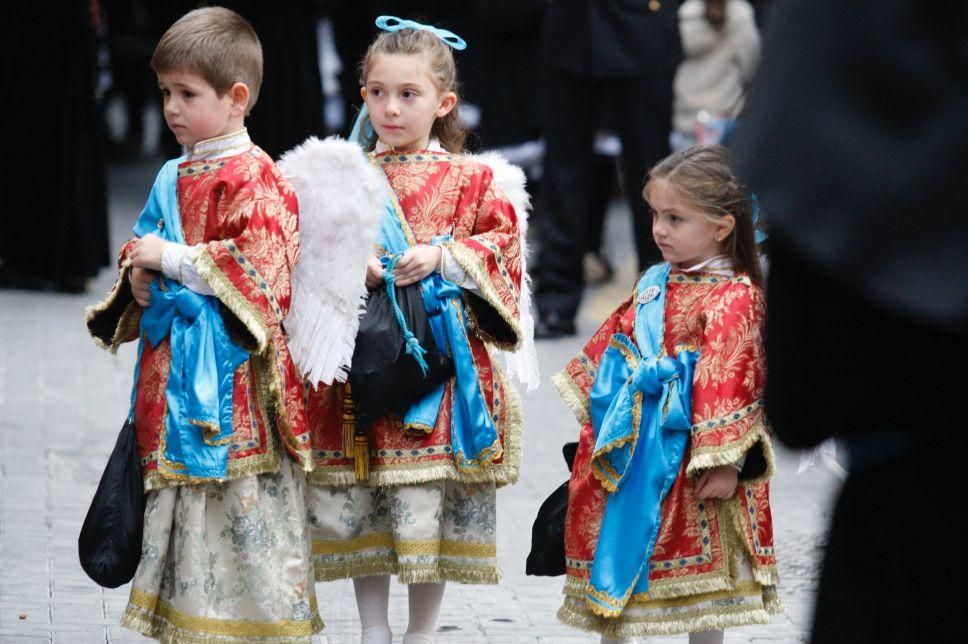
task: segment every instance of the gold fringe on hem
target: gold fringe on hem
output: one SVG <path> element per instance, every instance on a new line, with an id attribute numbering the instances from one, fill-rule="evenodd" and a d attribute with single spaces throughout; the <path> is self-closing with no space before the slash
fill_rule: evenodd
<path id="1" fill-rule="evenodd" d="M 315 610 L 308 624 L 310 633 L 306 635 L 267 636 L 263 635 L 243 636 L 238 637 L 220 633 L 206 633 L 186 630 L 177 626 L 160 615 L 128 604 L 119 624 L 123 627 L 159 641 L 183 644 L 247 644 L 253 642 L 280 644 L 309 644 L 313 634 L 321 632 L 324 628 L 324 623 Z"/>
<path id="2" fill-rule="evenodd" d="M 628 602 L 629 606 L 642 605 L 652 601 L 676 599 L 717 592 L 729 591 L 735 589 L 735 585 L 729 574 L 725 574 L 701 578 L 687 576 L 683 578 L 673 578 L 650 581 L 650 590 L 646 593 L 638 593 L 631 595 Z M 587 580 L 568 575 L 565 581 L 563 592 L 565 596 L 584 601 L 588 586 Z"/>
<path id="3" fill-rule="evenodd" d="M 782 613 L 785 609 L 785 605 L 779 597 L 779 595 L 775 586 L 764 586 L 763 593 L 764 609 L 771 615 Z"/>
<path id="4" fill-rule="evenodd" d="M 774 587 L 778 585 L 780 580 L 778 572 L 774 566 L 756 568 L 755 566 L 751 566 L 754 580 L 758 583 L 765 587 Z"/>
<path id="5" fill-rule="evenodd" d="M 591 421 L 590 410 L 587 397 L 583 396 L 580 389 L 573 379 L 567 372 L 563 370 L 551 376 L 552 383 L 568 408 L 572 411 L 581 426 Z"/>
<path id="6" fill-rule="evenodd" d="M 251 302 L 241 295 L 235 286 L 217 265 L 207 250 L 203 249 L 195 259 L 194 266 L 200 278 L 204 280 L 212 289 L 219 300 L 233 313 L 252 335 L 257 345 L 257 353 L 261 354 L 265 351 L 269 343 L 269 330 L 263 317 Z"/>
<path id="7" fill-rule="evenodd" d="M 238 461 L 229 460 L 225 478 L 213 477 L 209 478 L 167 475 L 156 470 L 145 473 L 145 490 L 148 491 L 181 486 L 214 483 L 221 483 L 249 476 L 278 472 L 281 464 L 280 455 L 276 450 L 271 450 L 265 454 Z"/>
<path id="8" fill-rule="evenodd" d="M 464 271 L 474 280 L 488 304 L 496 311 L 508 326 L 514 335 L 514 342 L 503 342 L 497 341 L 488 334 L 483 334 L 492 345 L 504 351 L 515 351 L 520 348 L 523 336 L 519 319 L 512 314 L 503 303 L 481 261 L 474 252 L 470 250 L 458 240 L 443 244 L 451 253 L 454 258 Z M 467 307 L 469 314 L 471 309 Z"/>
<path id="9" fill-rule="evenodd" d="M 456 468 L 450 460 L 445 462 L 412 469 L 392 469 L 393 465 L 370 469 L 368 480 L 364 481 L 357 480 L 353 464 L 346 465 L 345 469 L 335 470 L 331 468 L 319 467 L 307 476 L 312 485 L 319 487 L 348 487 L 358 485 L 373 487 L 381 487 L 403 485 L 412 485 L 440 480 L 458 480 Z"/>
<path id="10" fill-rule="evenodd" d="M 608 637 L 645 637 L 664 636 L 711 630 L 722 630 L 727 628 L 757 624 L 766 624 L 770 622 L 770 614 L 762 608 L 743 608 L 730 613 L 726 607 L 718 607 L 715 613 L 696 615 L 673 620 L 630 622 L 621 618 L 607 619 L 573 608 L 567 600 L 557 613 L 557 618 L 567 625 L 587 631 L 600 633 Z"/>
<path id="11" fill-rule="evenodd" d="M 752 479 L 746 479 L 739 481 L 743 486 L 768 480 L 775 474 L 775 458 L 770 434 L 765 425 L 757 424 L 739 441 L 723 446 L 712 448 L 694 448 L 685 472 L 689 476 L 694 476 L 709 468 L 736 463 L 759 441 L 762 445 L 766 467 L 762 475 Z"/>
<path id="12" fill-rule="evenodd" d="M 314 562 L 315 580 L 321 582 L 371 576 L 396 575 L 399 582 L 403 584 L 452 582 L 473 585 L 497 585 L 503 577 L 500 569 L 496 564 L 492 567 L 464 567 L 444 561 L 434 564 L 400 564 L 394 559 L 381 558 L 377 559 L 350 562 L 343 564 L 329 564 L 318 561 Z"/>
<path id="13" fill-rule="evenodd" d="M 314 560 L 314 575 L 316 582 L 324 582 L 361 577 L 390 575 L 396 573 L 396 562 L 388 559 L 374 559 L 337 564 L 331 564 Z"/>
<path id="14" fill-rule="evenodd" d="M 504 436 L 504 460 L 496 465 L 475 470 L 459 471 L 452 459 L 422 467 L 395 468 L 391 465 L 370 467 L 368 481 L 358 481 L 353 466 L 349 464 L 339 469 L 323 466 L 319 466 L 307 475 L 310 484 L 319 487 L 346 487 L 363 484 L 372 487 L 412 485 L 441 480 L 454 480 L 463 483 L 494 483 L 498 488 L 515 483 L 519 478 L 522 455 L 523 431 L 522 409 L 519 394 L 507 381 L 502 371 L 495 366 L 494 370 L 495 376 L 500 379 L 505 392 L 507 418 Z"/>
<path id="15" fill-rule="evenodd" d="M 638 595 L 633 595 L 630 603 L 635 604 L 650 600 L 666 600 L 681 597 L 698 595 L 731 590 L 734 586 L 733 582 L 727 575 L 702 579 L 691 579 L 687 581 L 662 584 L 663 580 L 651 582 L 650 589 L 646 596 Z"/>

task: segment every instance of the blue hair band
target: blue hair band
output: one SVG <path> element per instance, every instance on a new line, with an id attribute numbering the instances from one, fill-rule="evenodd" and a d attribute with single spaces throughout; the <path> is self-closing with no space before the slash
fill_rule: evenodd
<path id="1" fill-rule="evenodd" d="M 455 50 L 464 50 L 467 46 L 466 42 L 460 37 L 450 31 L 432 26 L 419 23 L 414 21 L 393 16 L 382 15 L 378 17 L 375 22 L 376 26 L 384 31 L 393 32 L 405 29 L 413 29 L 427 31 L 432 33 L 445 43 Z"/>
<path id="2" fill-rule="evenodd" d="M 761 243 L 769 237 L 759 226 L 760 205 L 756 193 L 751 193 L 752 217 L 752 221 L 754 228 L 755 239 L 756 243 Z"/>

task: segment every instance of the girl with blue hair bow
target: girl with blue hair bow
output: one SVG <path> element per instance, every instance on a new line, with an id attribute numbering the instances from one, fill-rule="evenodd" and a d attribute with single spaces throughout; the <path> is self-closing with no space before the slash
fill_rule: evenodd
<path id="1" fill-rule="evenodd" d="M 725 627 L 767 622 L 779 608 L 768 482 L 774 468 L 771 434 L 763 409 L 764 366 L 763 331 L 765 304 L 754 230 L 754 199 L 734 175 L 726 149 L 719 146 L 694 146 L 665 158 L 652 169 L 644 194 L 653 212 L 653 236 L 666 261 L 645 271 L 630 297 L 609 317 L 582 350 L 553 380 L 583 426 L 571 475 L 565 533 L 566 578 L 564 603 L 557 616 L 570 625 L 601 633 L 603 642 L 633 642 L 635 637 L 689 633 L 690 644 L 721 644 Z"/>
<path id="2" fill-rule="evenodd" d="M 348 185 L 367 185 L 380 195 L 377 221 L 364 257 L 329 270 L 312 271 L 311 260 L 298 268 L 293 282 L 324 283 L 332 272 L 371 290 L 398 287 L 418 285 L 437 347 L 452 357 L 455 375 L 400 414 L 387 415 L 366 428 L 355 427 L 353 393 L 342 374 L 315 367 L 320 346 L 333 344 L 333 334 L 323 332 L 311 343 L 299 324 L 326 316 L 295 314 L 300 323 L 288 326 L 291 346 L 309 348 L 293 354 L 313 385 L 308 395 L 308 418 L 317 449 L 308 506 L 317 581 L 353 577 L 365 644 L 389 644 L 392 638 L 388 621 L 389 574 L 409 585 L 410 619 L 404 643 L 421 644 L 432 641 L 445 581 L 494 584 L 501 578 L 496 555 L 496 487 L 516 481 L 520 463 L 522 419 L 517 393 L 496 360 L 503 351 L 509 371 L 529 387 L 538 384 L 524 246 L 527 204 L 523 172 L 496 156 L 474 157 L 463 154 L 464 129 L 457 114 L 457 79 L 452 49 L 464 49 L 465 42 L 448 31 L 385 15 L 376 21 L 383 32 L 371 45 L 361 65 L 363 109 L 350 138 L 366 169 L 347 171 L 352 164 L 332 163 L 306 181 L 293 180 L 300 203 L 303 260 L 342 251 L 330 240 L 334 226 L 319 226 L 319 235 L 311 232 L 318 202 L 320 218 L 326 218 Z M 283 172 L 296 174 L 297 159 L 347 142 L 308 142 L 282 160 Z M 404 329 L 408 358 L 421 362 L 424 348 Z M 358 240 L 370 234 L 368 224 L 358 226 Z M 321 181 L 332 187 L 321 192 Z"/>

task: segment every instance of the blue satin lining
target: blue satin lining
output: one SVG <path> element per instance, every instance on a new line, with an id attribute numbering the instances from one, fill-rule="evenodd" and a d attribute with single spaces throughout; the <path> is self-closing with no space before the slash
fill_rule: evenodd
<path id="1" fill-rule="evenodd" d="M 462 291 L 459 286 L 445 279 L 436 271 L 420 281 L 421 294 L 437 347 L 445 348 L 453 359 L 455 371 L 451 432 L 452 451 L 457 468 L 468 470 L 486 466 L 502 454 L 496 427 L 480 388 L 479 377 L 467 336 L 467 316 L 464 308 Z M 386 184 L 386 203 L 378 241 L 387 252 L 392 254 L 401 253 L 410 247 L 407 224 L 399 214 L 395 198 L 390 187 Z M 433 427 L 439 414 L 445 387 L 441 385 L 412 405 L 403 418 L 404 426 Z M 432 245 L 441 245 L 451 241 L 450 235 L 433 238 Z M 495 397 L 495 406 L 501 402 Z"/>
<path id="2" fill-rule="evenodd" d="M 664 355 L 663 344 L 666 283 L 671 266 L 665 263 L 653 267 L 641 278 L 635 291 L 638 297 L 651 287 L 658 287 L 658 295 L 647 301 L 637 303 L 634 326 L 637 344 L 625 335 L 615 333 L 601 359 L 590 396 L 592 422 L 596 439 L 591 464 L 609 492 L 591 572 L 587 601 L 612 614 L 620 613 L 632 594 L 649 591 L 648 568 L 661 522 L 661 505 L 677 475 L 689 437 L 693 372 L 699 356 L 697 351 L 682 351 L 674 358 Z"/>
<path id="3" fill-rule="evenodd" d="M 151 302 L 141 316 L 141 334 L 155 347 L 166 337 L 170 337 L 171 367 L 165 393 L 167 410 L 165 417 L 164 456 L 181 475 L 189 477 L 225 478 L 228 460 L 228 443 L 232 435 L 232 404 L 235 369 L 249 357 L 249 353 L 231 340 L 219 310 L 217 297 L 199 294 L 175 281 L 162 276 L 151 282 Z M 167 161 L 158 174 L 146 204 L 133 230 L 138 237 L 151 233 L 171 242 L 184 244 L 177 198 L 178 166 L 185 158 Z M 138 359 L 135 369 L 135 387 L 138 382 L 142 346 L 139 342 Z M 133 418 L 134 391 L 128 418 Z"/>

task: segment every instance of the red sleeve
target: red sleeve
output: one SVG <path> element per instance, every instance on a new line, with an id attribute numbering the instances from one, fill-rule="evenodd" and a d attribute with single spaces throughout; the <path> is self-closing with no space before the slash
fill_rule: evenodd
<path id="1" fill-rule="evenodd" d="M 207 243 L 194 262 L 199 274 L 212 288 L 216 296 L 242 323 L 255 340 L 258 354 L 264 351 L 273 333 L 288 312 L 291 297 L 290 282 L 291 271 L 298 257 L 298 210 L 294 191 L 266 155 L 245 155 L 227 179 L 241 184 L 220 207 L 225 209 L 224 220 L 233 222 L 235 232 L 232 236 Z"/>
<path id="2" fill-rule="evenodd" d="M 477 169 L 469 179 L 471 187 L 477 194 L 474 224 L 471 235 L 454 240 L 446 245 L 456 261 L 476 283 L 482 296 L 468 296 L 467 301 L 474 317 L 478 333 L 499 348 L 507 350 L 516 349 L 521 341 L 519 303 L 521 283 L 521 248 L 517 214 L 505 195 L 493 184 L 493 171 L 485 165 L 474 164 Z"/>
<path id="3" fill-rule="evenodd" d="M 763 407 L 764 363 L 763 325 L 765 318 L 765 303 L 760 289 L 745 282 L 733 282 L 704 312 L 705 321 L 699 358 L 694 376 L 692 411 L 691 452 L 687 472 L 694 475 L 708 468 L 736 463 L 755 447 L 758 451 L 755 458 L 765 460 L 765 467 L 759 467 L 756 478 L 768 477 L 773 471 L 773 457 L 770 436 Z"/>

